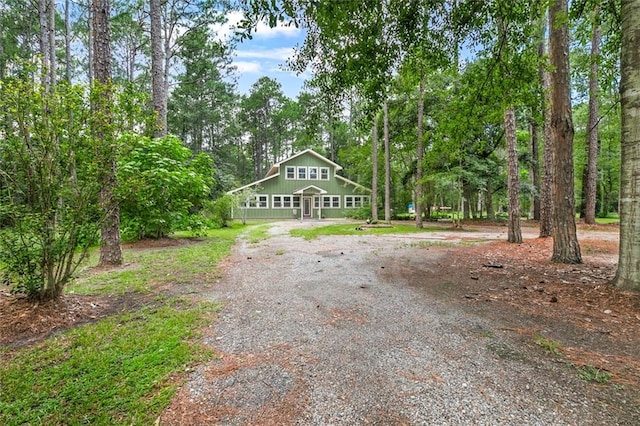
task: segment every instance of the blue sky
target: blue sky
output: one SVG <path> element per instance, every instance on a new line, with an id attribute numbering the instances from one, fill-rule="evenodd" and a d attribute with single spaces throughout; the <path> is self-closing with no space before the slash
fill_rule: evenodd
<path id="1" fill-rule="evenodd" d="M 310 77 L 308 73 L 297 75 L 293 72 L 283 70 L 283 66 L 297 44 L 301 44 L 304 40 L 304 34 L 302 30 L 293 26 L 288 27 L 283 25 L 272 28 L 265 24 L 260 24 L 250 40 L 245 40 L 237 45 L 233 60 L 233 64 L 237 67 L 238 91 L 243 94 L 248 94 L 253 83 L 263 76 L 268 76 L 280 82 L 284 94 L 293 99 L 297 98 L 305 79 Z M 239 22 L 242 16 L 240 12 L 233 12 L 228 15 L 229 20 L 225 27 L 218 30 L 219 36 L 225 36 L 231 33 L 231 28 Z"/>

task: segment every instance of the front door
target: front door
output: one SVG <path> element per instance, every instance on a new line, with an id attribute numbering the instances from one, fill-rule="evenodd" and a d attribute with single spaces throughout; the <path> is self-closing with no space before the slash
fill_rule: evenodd
<path id="1" fill-rule="evenodd" d="M 312 210 L 311 205 L 312 207 L 312 201 L 310 197 L 304 197 L 303 200 L 303 217 L 306 218 L 311 218 L 312 216 Z"/>

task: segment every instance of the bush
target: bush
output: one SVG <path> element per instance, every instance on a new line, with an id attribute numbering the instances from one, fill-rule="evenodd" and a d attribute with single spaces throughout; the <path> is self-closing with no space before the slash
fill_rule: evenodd
<path id="1" fill-rule="evenodd" d="M 358 220 L 365 220 L 369 218 L 371 218 L 372 211 L 371 210 L 371 206 L 365 206 L 355 209 L 349 210 L 345 212 L 346 217 Z"/>
<path id="2" fill-rule="evenodd" d="M 221 228 L 228 227 L 229 223 L 232 219 L 232 210 L 236 202 L 235 198 L 231 195 L 226 194 L 214 201 L 210 205 L 210 210 L 211 218 L 215 226 L 216 227 Z"/>
<path id="3" fill-rule="evenodd" d="M 62 84 L 53 88 L 53 93 L 48 93 L 28 81 L 8 80 L 0 83 L 0 133 L 4 134 L 0 141 L 0 234 L 0 281 L 13 287 L 12 291 L 26 294 L 32 298 L 44 300 L 58 297 L 91 246 L 97 242 L 100 219 L 97 204 L 98 187 L 95 178 L 95 157 L 88 134 L 87 118 L 83 90 Z"/>
<path id="4" fill-rule="evenodd" d="M 189 222 L 191 216 L 203 207 L 210 190 L 213 172 L 212 161 L 208 155 L 201 153 L 193 157 L 191 151 L 183 145 L 179 139 L 171 135 L 153 139 L 136 135 L 126 135 L 122 137 L 121 144 L 126 151 L 118 163 L 118 175 L 119 183 L 118 194 L 121 212 L 123 240 L 135 240 L 145 238 L 160 238 L 167 235 L 179 226 Z"/>

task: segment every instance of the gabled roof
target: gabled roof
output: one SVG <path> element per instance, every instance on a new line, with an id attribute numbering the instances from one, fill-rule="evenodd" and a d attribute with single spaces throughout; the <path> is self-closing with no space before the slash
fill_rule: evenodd
<path id="1" fill-rule="evenodd" d="M 304 194 L 304 192 L 313 191 L 320 194 L 325 194 L 328 192 L 327 191 L 314 185 L 308 185 L 308 186 L 298 189 L 293 192 L 293 194 Z"/>
<path id="2" fill-rule="evenodd" d="M 291 160 L 308 153 L 323 161 L 332 166 L 337 170 L 335 171 L 342 170 L 342 167 L 336 163 L 335 163 L 323 156 L 317 153 L 311 149 L 307 149 L 280 161 L 272 166 L 272 169 L 276 167 L 280 168 L 280 165 Z M 272 172 L 270 170 L 267 176 Z"/>
<path id="3" fill-rule="evenodd" d="M 277 173 L 272 175 L 266 175 L 268 176 L 264 178 L 253 182 L 238 188 L 228 191 L 227 194 L 232 194 L 253 186 L 255 186 L 263 182 L 267 181 L 276 177 L 280 175 Z"/>

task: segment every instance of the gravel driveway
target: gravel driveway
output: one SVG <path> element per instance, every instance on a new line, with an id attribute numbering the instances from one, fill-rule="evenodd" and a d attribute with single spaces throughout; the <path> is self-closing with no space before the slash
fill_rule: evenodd
<path id="1" fill-rule="evenodd" d="M 415 262 L 435 265 L 447 247 L 435 244 L 428 250 L 416 250 L 415 242 L 427 239 L 437 241 L 447 238 L 446 232 L 412 235 L 322 237 L 310 242 L 288 236 L 289 228 L 303 226 L 317 226 L 318 222 L 284 222 L 270 228 L 271 237 L 259 243 L 239 242 L 220 281 L 211 287 L 210 299 L 225 304 L 215 324 L 205 332 L 205 341 L 215 349 L 220 358 L 193 371 L 172 406 L 163 415 L 161 424 L 266 424 L 343 425 L 366 424 L 456 425 L 461 424 L 494 425 L 581 425 L 626 424 L 618 409 L 598 396 L 598 386 L 581 380 L 570 370 L 534 344 L 528 344 L 503 325 L 476 315 L 459 305 L 432 296 L 406 282 L 401 270 Z"/>

